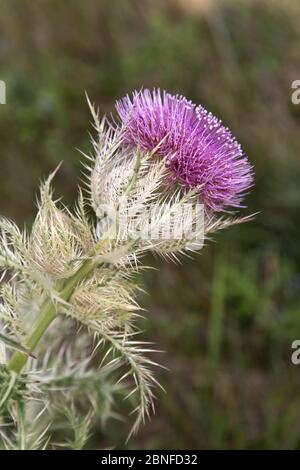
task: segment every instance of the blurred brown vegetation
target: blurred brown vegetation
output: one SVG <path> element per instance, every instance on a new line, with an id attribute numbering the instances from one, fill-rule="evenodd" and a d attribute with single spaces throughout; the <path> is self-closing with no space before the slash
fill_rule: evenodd
<path id="1" fill-rule="evenodd" d="M 193 0 L 85 0 L 35 0 L 2 0 L 0 22 L 0 78 L 7 83 L 7 104 L 0 107 L 0 213 L 30 225 L 35 212 L 34 201 L 38 182 L 63 159 L 64 163 L 57 180 L 57 194 L 72 202 L 81 169 L 78 149 L 89 151 L 89 113 L 84 94 L 85 89 L 103 112 L 112 112 L 114 100 L 135 88 L 155 86 L 185 95 L 209 108 L 231 128 L 255 166 L 256 186 L 247 198 L 244 213 L 261 212 L 251 224 L 232 228 L 214 238 L 195 260 L 184 260 L 182 265 L 169 265 L 156 260 L 148 260 L 158 270 L 145 273 L 145 289 L 150 293 L 141 300 L 148 310 L 145 326 L 147 339 L 154 340 L 166 353 L 157 359 L 170 369 L 157 373 L 168 394 L 159 394 L 156 415 L 127 446 L 135 448 L 300 448 L 300 369 L 290 363 L 291 342 L 300 337 L 300 250 L 299 246 L 300 172 L 300 107 L 291 103 L 291 82 L 300 78 L 300 6 L 298 1 L 262 0 L 197 1 Z M 101 448 L 108 446 L 124 447 L 125 423 L 111 422 L 105 432 L 97 431 L 92 445 Z"/>

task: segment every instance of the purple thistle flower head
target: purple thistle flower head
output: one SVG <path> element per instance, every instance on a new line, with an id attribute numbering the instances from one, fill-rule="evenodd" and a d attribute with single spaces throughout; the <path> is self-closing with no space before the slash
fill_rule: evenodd
<path id="1" fill-rule="evenodd" d="M 143 150 L 150 151 L 156 149 L 156 153 L 166 159 L 166 165 L 170 171 L 171 179 L 188 189 L 199 188 L 199 197 L 208 209 L 219 211 L 229 206 L 240 207 L 246 190 L 251 186 L 253 181 L 251 165 L 229 130 L 223 126 L 219 120 L 201 106 L 197 106 L 182 96 L 174 95 L 154 89 L 134 92 L 131 99 L 128 95 L 116 102 L 116 108 L 125 130 L 124 139 L 125 144 L 133 146 L 140 146 Z"/>

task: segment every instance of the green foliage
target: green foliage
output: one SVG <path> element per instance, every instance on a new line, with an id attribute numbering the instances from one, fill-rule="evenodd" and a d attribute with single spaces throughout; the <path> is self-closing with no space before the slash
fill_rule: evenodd
<path id="1" fill-rule="evenodd" d="M 24 401 L 26 395 L 27 385 L 26 380 L 26 376 L 22 375 L 15 377 L 7 367 L 5 364 L 0 364 L 0 409 L 1 415 L 8 417 L 9 415 L 9 407 L 8 403 L 5 399 L 6 394 L 9 393 L 11 400 L 15 401 L 21 405 Z"/>

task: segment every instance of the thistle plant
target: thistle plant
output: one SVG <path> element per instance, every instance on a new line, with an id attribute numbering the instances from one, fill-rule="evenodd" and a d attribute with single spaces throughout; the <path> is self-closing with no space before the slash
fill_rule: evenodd
<path id="1" fill-rule="evenodd" d="M 129 434 L 135 433 L 154 407 L 155 388 L 159 385 L 151 371 L 156 364 L 151 358 L 151 346 L 139 339 L 138 321 L 141 309 L 138 303 L 137 274 L 144 268 L 143 257 L 148 251 L 174 261 L 182 255 L 201 249 L 204 241 L 213 231 L 250 219 L 228 216 L 230 208 L 241 207 L 243 197 L 252 184 L 252 169 L 236 140 L 217 118 L 184 98 L 155 90 L 144 90 L 125 97 L 116 103 L 118 118 L 111 121 L 99 114 L 89 100 L 95 134 L 92 140 L 93 151 L 91 155 L 84 155 L 85 176 L 84 187 L 79 189 L 77 202 L 73 211 L 54 198 L 52 186 L 57 169 L 41 184 L 37 214 L 30 233 L 4 218 L 0 220 L 1 237 L 0 244 L 1 289 L 0 322 L 0 429 L 3 445 L 9 448 L 35 449 L 58 445 L 76 449 L 82 448 L 87 441 L 92 424 L 98 421 L 102 423 L 115 414 L 115 400 L 124 396 L 132 406 L 135 419 Z M 73 437 L 56 443 L 58 413 L 62 422 L 73 430 Z"/>

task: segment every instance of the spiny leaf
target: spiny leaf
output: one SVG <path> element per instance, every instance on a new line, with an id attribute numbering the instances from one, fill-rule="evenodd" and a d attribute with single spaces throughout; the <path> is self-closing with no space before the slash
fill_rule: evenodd
<path id="1" fill-rule="evenodd" d="M 23 346 L 14 340 L 0 333 L 0 341 L 4 342 L 7 346 L 11 348 L 19 351 L 26 354 L 31 357 L 36 358 L 36 356 L 31 352 Z"/>

